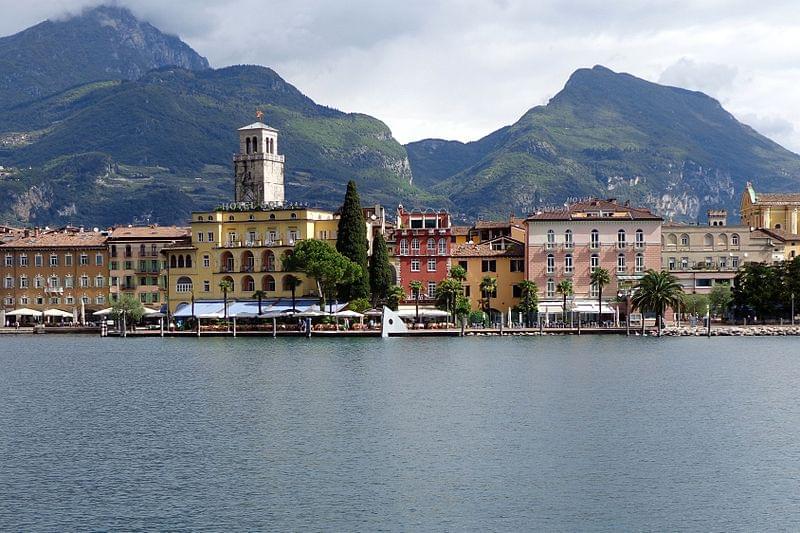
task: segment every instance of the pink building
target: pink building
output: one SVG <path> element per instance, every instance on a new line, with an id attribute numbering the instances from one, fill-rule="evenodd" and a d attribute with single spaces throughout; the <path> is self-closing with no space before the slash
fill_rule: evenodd
<path id="1" fill-rule="evenodd" d="M 526 278 L 536 283 L 539 289 L 540 312 L 560 316 L 563 309 L 563 297 L 555 289 L 562 279 L 572 280 L 574 294 L 567 309 L 597 316 L 597 288 L 590 281 L 591 272 L 600 267 L 609 271 L 611 283 L 603 288 L 603 314 L 616 314 L 616 307 L 605 303 L 616 299 L 619 291 L 635 285 L 647 269 L 661 269 L 661 230 L 662 218 L 645 209 L 631 207 L 612 200 L 592 199 L 571 204 L 559 210 L 539 212 L 527 218 Z"/>

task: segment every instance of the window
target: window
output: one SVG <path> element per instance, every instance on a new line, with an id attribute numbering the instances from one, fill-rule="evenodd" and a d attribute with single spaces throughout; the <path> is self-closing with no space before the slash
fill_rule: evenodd
<path id="1" fill-rule="evenodd" d="M 737 269 L 739 266 L 739 257 L 737 256 L 732 256 L 731 259 L 731 267 L 735 269 Z"/>
<path id="2" fill-rule="evenodd" d="M 496 272 L 496 260 L 482 260 L 482 272 Z"/>
<path id="3" fill-rule="evenodd" d="M 564 269 L 565 273 L 573 273 L 573 258 L 572 254 L 566 254 L 564 260 Z"/>
<path id="4" fill-rule="evenodd" d="M 125 248 L 125 257 L 131 257 L 132 255 L 132 249 L 131 245 L 126 245 Z"/>
<path id="5" fill-rule="evenodd" d="M 428 298 L 435 298 L 436 290 L 436 282 L 432 281 L 428 281 L 427 286 L 427 294 Z"/>
<path id="6" fill-rule="evenodd" d="M 511 259 L 510 262 L 510 272 L 524 272 L 524 260 L 522 259 Z"/>
<path id="7" fill-rule="evenodd" d="M 466 297 L 470 297 L 471 292 L 470 291 L 470 285 L 469 287 L 468 285 L 463 287 L 464 289 L 464 296 Z"/>
<path id="8" fill-rule="evenodd" d="M 739 246 L 739 235 L 735 233 L 731 235 L 731 245 L 735 246 Z"/>
<path id="9" fill-rule="evenodd" d="M 515 298 L 521 298 L 522 296 L 522 290 L 520 286 L 515 284 L 512 288 L 512 297 Z"/>
<path id="10" fill-rule="evenodd" d="M 417 254 L 419 253 L 420 249 L 420 243 L 419 239 L 414 238 L 411 242 L 411 249 L 412 253 Z"/>
<path id="11" fill-rule="evenodd" d="M 637 253 L 635 257 L 635 271 L 636 273 L 640 273 L 644 272 L 644 255 L 640 253 Z"/>
<path id="12" fill-rule="evenodd" d="M 214 241 L 213 234 L 212 232 L 208 232 L 207 235 L 207 240 L 208 242 L 212 242 Z"/>
<path id="13" fill-rule="evenodd" d="M 590 234 L 590 248 L 595 249 L 599 248 L 600 243 L 599 232 L 598 230 L 594 229 L 593 229 Z"/>
<path id="14" fill-rule="evenodd" d="M 572 248 L 573 246 L 573 235 L 572 230 L 568 229 L 565 231 L 564 238 L 564 244 L 565 248 Z"/>
<path id="15" fill-rule="evenodd" d="M 249 246 L 253 246 L 256 240 L 257 235 L 255 231 L 248 231 L 248 235 L 247 240 Z"/>
<path id="16" fill-rule="evenodd" d="M 234 232 L 228 232 L 228 236 L 227 241 L 229 245 L 235 242 L 236 242 L 236 233 Z"/>
<path id="17" fill-rule="evenodd" d="M 19 260 L 19 265 L 22 267 L 27 267 L 28 265 L 28 259 L 27 254 L 22 254 L 20 255 Z"/>
<path id="18" fill-rule="evenodd" d="M 626 259 L 624 253 L 619 253 L 617 259 L 617 273 L 624 273 L 626 269 Z"/>
<path id="19" fill-rule="evenodd" d="M 204 255 L 203 258 L 203 267 L 208 268 L 210 267 L 210 259 L 209 255 Z"/>
<path id="20" fill-rule="evenodd" d="M 546 283 L 546 297 L 551 298 L 555 296 L 555 283 L 554 279 L 550 278 L 549 278 Z"/>
<path id="21" fill-rule="evenodd" d="M 428 272 L 435 272 L 437 268 L 436 262 L 436 258 L 429 258 L 427 264 L 427 268 Z"/>
<path id="22" fill-rule="evenodd" d="M 708 256 L 706 257 L 705 258 L 705 265 L 708 269 L 709 268 L 713 265 L 713 257 Z"/>
<path id="23" fill-rule="evenodd" d="M 721 269 L 726 269 L 727 267 L 727 257 L 725 256 L 720 256 L 718 262 L 720 270 Z"/>
<path id="24" fill-rule="evenodd" d="M 81 297 L 81 302 L 85 304 L 86 305 L 90 304 L 90 299 L 89 297 L 84 295 L 84 296 Z"/>
<path id="25" fill-rule="evenodd" d="M 440 238 L 438 242 L 438 251 L 439 255 L 446 255 L 447 251 L 446 241 L 444 238 Z"/>
<path id="26" fill-rule="evenodd" d="M 146 245 L 144 244 L 140 244 L 139 251 L 139 256 L 145 256 L 146 254 Z"/>
<path id="27" fill-rule="evenodd" d="M 593 272 L 598 269 L 600 265 L 599 256 L 598 254 L 592 254 L 590 258 L 590 271 Z"/>
<path id="28" fill-rule="evenodd" d="M 635 246 L 638 250 L 639 249 L 643 248 L 645 243 L 643 230 L 639 229 L 637 229 L 635 233 Z"/>
<path id="29" fill-rule="evenodd" d="M 682 234 L 680 240 L 681 247 L 682 246 L 689 246 L 689 238 L 688 234 Z"/>
<path id="30" fill-rule="evenodd" d="M 198 242 L 203 242 L 204 240 L 204 236 L 203 232 L 199 232 L 197 235 L 197 238 Z"/>
<path id="31" fill-rule="evenodd" d="M 51 276 L 48 280 L 48 284 L 49 288 L 58 288 L 60 285 L 58 276 Z"/>
<path id="32" fill-rule="evenodd" d="M 269 236 L 269 241 L 270 243 L 274 243 L 278 239 L 278 235 L 276 230 L 269 230 L 268 234 Z"/>
<path id="33" fill-rule="evenodd" d="M 432 254 L 436 252 L 436 247 L 435 240 L 433 239 L 428 239 L 426 243 L 426 250 L 428 254 Z"/>
<path id="34" fill-rule="evenodd" d="M 13 265 L 13 255 L 9 253 L 5 255 L 5 266 L 8 267 L 12 267 Z"/>
<path id="35" fill-rule="evenodd" d="M 704 248 L 707 249 L 713 249 L 714 241 L 713 235 L 709 234 L 705 234 L 707 235 L 704 235 Z"/>
<path id="36" fill-rule="evenodd" d="M 668 262 L 668 270 L 670 270 L 671 271 L 676 269 L 676 258 L 674 257 L 669 257 Z"/>
<path id="37" fill-rule="evenodd" d="M 23 305 L 27 305 L 29 302 L 29 298 L 26 296 L 24 296 L 20 298 L 20 303 Z"/>
<path id="38" fill-rule="evenodd" d="M 103 276 L 98 275 L 95 279 L 95 287 L 101 288 L 105 285 Z"/>
<path id="39" fill-rule="evenodd" d="M 209 292 L 210 290 L 210 281 L 206 280 L 204 280 L 203 283 L 203 291 L 205 292 Z"/>
<path id="40" fill-rule="evenodd" d="M 599 297 L 599 289 L 597 285 L 593 283 L 590 286 L 590 297 L 595 298 Z"/>
<path id="41" fill-rule="evenodd" d="M 682 257 L 681 260 L 681 269 L 683 270 L 687 270 L 688 268 L 688 257 Z"/>
<path id="42" fill-rule="evenodd" d="M 81 253 L 79 259 L 79 265 L 88 265 L 88 255 L 84 253 Z"/>
<path id="43" fill-rule="evenodd" d="M 44 298 L 40 296 L 37 296 L 34 301 L 38 305 L 42 305 L 44 302 Z"/>
<path id="44" fill-rule="evenodd" d="M 553 254 L 549 254 L 547 255 L 546 266 L 546 271 L 549 275 L 555 272 L 555 259 Z"/>
<path id="45" fill-rule="evenodd" d="M 44 281 L 43 283 L 43 279 L 41 276 L 37 275 L 34 279 L 34 288 L 35 288 L 39 289 L 43 287 Z"/>
<path id="46" fill-rule="evenodd" d="M 35 260 L 34 265 L 37 267 L 42 267 L 43 265 L 43 258 L 41 254 L 36 254 L 35 256 Z"/>
<path id="47" fill-rule="evenodd" d="M 4 288 L 9 289 L 13 288 L 14 286 L 14 278 L 9 275 L 8 274 L 5 278 L 4 284 Z"/>
<path id="48" fill-rule="evenodd" d="M 177 279 L 176 286 L 176 293 L 188 293 L 192 291 L 192 281 L 190 277 L 183 276 Z"/>
<path id="49" fill-rule="evenodd" d="M 29 286 L 28 280 L 27 276 L 23 275 L 20 278 L 20 288 L 28 288 Z"/>
<path id="50" fill-rule="evenodd" d="M 460 260 L 458 263 L 459 266 L 463 268 L 466 273 L 468 270 L 468 261 L 464 260 Z"/>
<path id="51" fill-rule="evenodd" d="M 408 241 L 404 239 L 403 238 L 400 242 L 400 255 L 408 255 Z"/>
<path id="52" fill-rule="evenodd" d="M 417 259 L 412 259 L 411 262 L 411 272 L 419 272 L 420 270 L 420 261 Z"/>
<path id="53" fill-rule="evenodd" d="M 141 293 L 139 294 L 140 300 L 140 302 L 145 303 L 146 303 L 147 300 L 146 295 L 147 297 L 147 293 Z"/>
<path id="54" fill-rule="evenodd" d="M 624 229 L 620 229 L 618 232 L 618 243 L 617 241 L 618 248 L 622 249 L 626 247 L 626 233 Z"/>
<path id="55" fill-rule="evenodd" d="M 6 306 L 10 306 L 14 305 L 14 298 L 12 297 L 8 297 L 4 298 L 4 303 Z"/>
<path id="56" fill-rule="evenodd" d="M 52 267 L 57 267 L 59 263 L 57 254 L 51 254 L 49 260 L 49 266 Z"/>
<path id="57" fill-rule="evenodd" d="M 74 297 L 70 296 L 67 296 L 65 299 L 65 303 L 69 305 L 75 304 L 74 303 Z"/>
<path id="58" fill-rule="evenodd" d="M 554 248 L 555 244 L 555 232 L 551 229 L 547 231 L 547 248 L 552 249 L 550 248 Z"/>
<path id="59" fill-rule="evenodd" d="M 293 244 L 298 240 L 300 239 L 300 235 L 298 230 L 294 229 L 290 230 L 289 230 L 288 234 L 289 244 Z"/>
<path id="60" fill-rule="evenodd" d="M 104 304 L 105 302 L 105 297 L 101 295 L 100 295 L 95 298 L 95 303 L 98 304 Z"/>
<path id="61" fill-rule="evenodd" d="M 84 275 L 81 276 L 80 281 L 80 287 L 83 288 L 88 288 L 89 286 L 89 280 L 88 276 L 84 274 Z"/>

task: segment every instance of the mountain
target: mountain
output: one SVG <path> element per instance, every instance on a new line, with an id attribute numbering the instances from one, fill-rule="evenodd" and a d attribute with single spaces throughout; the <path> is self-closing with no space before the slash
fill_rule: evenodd
<path id="1" fill-rule="evenodd" d="M 136 79 L 149 70 L 165 66 L 174 66 L 196 70 L 209 69 L 208 61 L 175 36 L 166 35 L 148 23 L 139 21 L 126 9 L 118 7 L 100 6 L 84 11 L 81 15 L 58 21 L 46 21 L 11 36 L 0 38 L 0 107 L 7 107 L 53 94 L 74 86 L 94 81 L 114 79 Z"/>
<path id="2" fill-rule="evenodd" d="M 415 182 L 428 185 L 432 193 L 452 198 L 460 212 L 488 217 L 507 216 L 510 211 L 524 214 L 546 205 L 557 205 L 572 197 L 592 195 L 627 199 L 650 207 L 668 217 L 695 220 L 710 207 L 727 207 L 732 215 L 737 211 L 739 197 L 747 181 L 755 181 L 759 190 L 800 190 L 800 158 L 737 120 L 714 99 L 702 93 L 657 84 L 598 66 L 575 71 L 564 87 L 547 105 L 532 108 L 513 124 L 472 143 L 428 139 L 406 145 Z"/>
<path id="3" fill-rule="evenodd" d="M 65 52 L 65 63 L 83 72 L 80 76 L 87 82 L 0 110 L 0 166 L 0 179 L 7 194 L 0 196 L 0 220 L 7 223 L 104 225 L 135 222 L 183 223 L 193 209 L 209 209 L 233 199 L 232 155 L 238 148 L 238 127 L 253 122 L 256 109 L 265 111 L 265 121 L 280 130 L 279 150 L 286 155 L 287 200 L 307 202 L 329 208 L 339 207 L 348 179 L 356 179 L 364 201 L 392 204 L 405 199 L 425 197 L 413 184 L 405 149 L 394 138 L 386 125 L 368 115 L 341 112 L 315 103 L 269 68 L 254 66 L 236 66 L 216 70 L 205 67 L 208 62 L 174 38 L 186 51 L 168 56 L 158 38 L 144 39 L 138 58 L 179 59 L 192 69 L 166 66 L 140 73 L 147 66 L 131 57 L 119 61 L 117 69 L 105 68 L 106 79 L 95 79 L 104 73 L 76 64 L 81 51 Z M 24 56 L 29 37 L 19 38 L 47 24 L 65 33 L 101 30 L 107 42 L 128 42 L 133 28 L 163 36 L 153 26 L 137 21 L 125 10 L 103 7 L 85 13 L 76 19 L 57 23 L 44 23 L 4 41 L 6 56 Z M 38 54 L 55 53 L 57 39 L 40 42 Z M 29 90 L 42 95 L 56 85 Z M 16 42 L 21 49 L 12 53 L 10 42 Z M 116 23 L 98 23 L 113 15 Z"/>

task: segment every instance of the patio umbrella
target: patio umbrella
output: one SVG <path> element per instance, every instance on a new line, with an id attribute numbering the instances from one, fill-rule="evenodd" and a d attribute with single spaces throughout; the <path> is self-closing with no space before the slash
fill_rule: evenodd
<path id="1" fill-rule="evenodd" d="M 344 318 L 361 318 L 365 315 L 355 311 L 349 310 L 345 310 L 334 313 L 334 316 Z"/>
<path id="2" fill-rule="evenodd" d="M 44 316 L 50 317 L 73 318 L 73 314 L 69 312 L 64 311 L 57 309 L 48 309 L 44 312 Z"/>
<path id="3" fill-rule="evenodd" d="M 42 315 L 42 312 L 34 310 L 27 308 L 21 308 L 10 312 L 5 313 L 8 316 L 28 316 L 37 317 Z"/>
<path id="4" fill-rule="evenodd" d="M 100 310 L 93 313 L 95 316 L 107 316 L 112 314 L 113 312 L 113 308 L 107 308 Z"/>

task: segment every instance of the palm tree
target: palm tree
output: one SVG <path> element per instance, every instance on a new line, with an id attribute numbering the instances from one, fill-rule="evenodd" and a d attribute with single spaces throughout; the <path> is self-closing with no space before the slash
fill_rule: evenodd
<path id="1" fill-rule="evenodd" d="M 228 307 L 227 303 L 228 299 L 228 293 L 233 287 L 231 281 L 227 279 L 220 280 L 219 287 L 223 291 L 224 307 L 224 319 L 227 324 L 228 312 Z"/>
<path id="2" fill-rule="evenodd" d="M 421 282 L 417 280 L 414 280 L 410 282 L 409 286 L 415 298 L 416 323 L 419 323 L 419 301 L 421 292 L 423 286 Z"/>
<path id="3" fill-rule="evenodd" d="M 291 274 L 285 276 L 283 282 L 285 286 L 288 286 L 291 292 L 292 304 L 292 311 L 296 311 L 295 305 L 296 303 L 296 289 L 302 284 L 302 280 L 298 277 Z"/>
<path id="4" fill-rule="evenodd" d="M 526 320 L 526 324 L 529 328 L 532 322 L 530 314 L 538 307 L 538 287 L 535 282 L 528 280 L 523 280 L 518 284 L 521 294 L 521 300 L 520 307 L 525 312 Z"/>
<path id="5" fill-rule="evenodd" d="M 262 290 L 258 290 L 254 292 L 253 297 L 257 299 L 258 301 L 258 314 L 261 315 L 262 313 L 262 301 L 267 295 L 268 294 L 264 291 Z"/>
<path id="6" fill-rule="evenodd" d="M 635 289 L 632 301 L 635 307 L 643 312 L 648 311 L 656 313 L 658 336 L 661 336 L 661 319 L 666 308 L 680 306 L 682 301 L 683 289 L 675 276 L 664 270 L 658 272 L 650 268 L 641 279 Z"/>
<path id="7" fill-rule="evenodd" d="M 392 285 L 389 289 L 387 293 L 386 303 L 388 307 L 396 311 L 398 307 L 400 301 L 404 300 L 406 297 L 405 293 L 402 287 L 398 285 Z"/>
<path id="8" fill-rule="evenodd" d="M 601 320 L 602 306 L 602 297 L 603 287 L 611 283 L 610 275 L 608 270 L 603 268 L 597 267 L 591 274 L 590 281 L 598 288 L 598 326 Z"/>
<path id="9" fill-rule="evenodd" d="M 449 273 L 449 277 L 454 279 L 460 282 L 466 281 L 467 272 L 465 268 L 459 265 L 456 265 L 451 268 Z"/>
<path id="10" fill-rule="evenodd" d="M 491 323 L 491 300 L 492 296 L 496 293 L 497 287 L 497 278 L 490 276 L 485 276 L 480 283 L 480 289 L 485 296 L 486 302 L 487 313 Z"/>
<path id="11" fill-rule="evenodd" d="M 562 294 L 563 300 L 562 311 L 563 309 L 563 320 L 566 324 L 566 317 L 567 311 L 566 307 L 567 301 L 567 297 L 573 295 L 573 285 L 572 281 L 568 279 L 564 279 L 559 282 L 556 288 L 558 293 Z"/>

